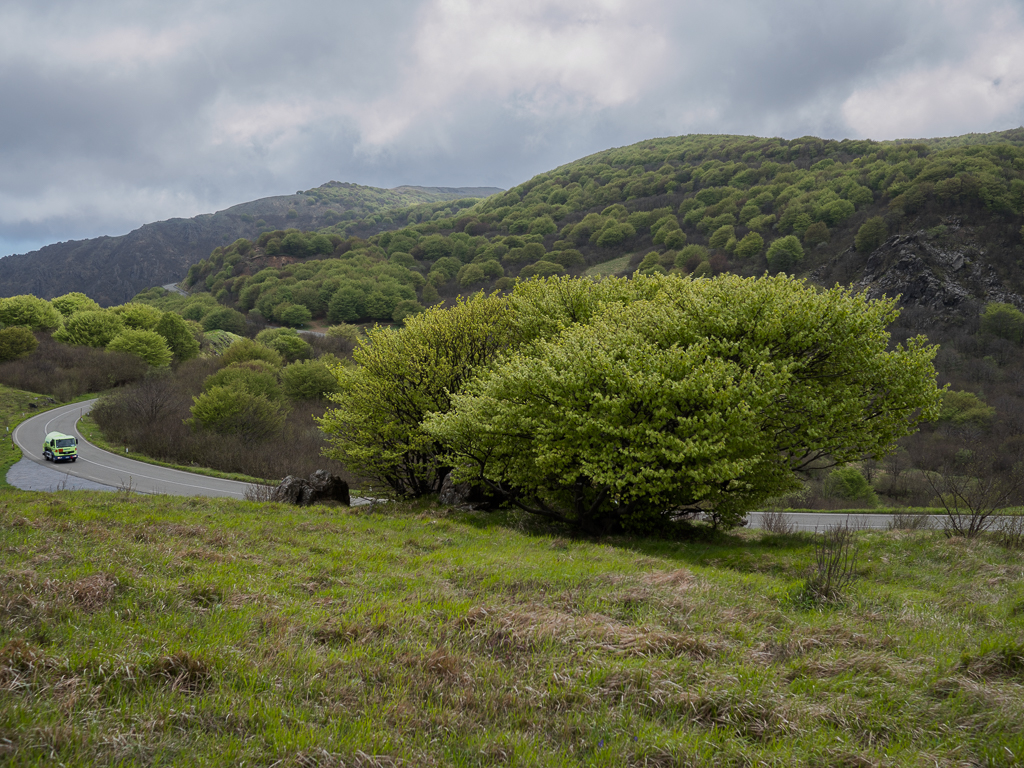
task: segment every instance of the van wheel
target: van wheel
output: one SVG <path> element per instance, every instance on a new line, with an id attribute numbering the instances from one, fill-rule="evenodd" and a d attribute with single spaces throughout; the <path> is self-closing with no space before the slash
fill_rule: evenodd
<path id="1" fill-rule="evenodd" d="M 74 458 L 71 458 L 72 463 L 74 463 L 77 459 L 77 457 L 72 457 Z"/>

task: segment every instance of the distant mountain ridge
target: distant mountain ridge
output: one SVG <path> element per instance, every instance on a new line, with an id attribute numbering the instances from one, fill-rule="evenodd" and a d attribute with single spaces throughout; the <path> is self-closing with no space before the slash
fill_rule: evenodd
<path id="1" fill-rule="evenodd" d="M 51 244 L 33 252 L 0 258 L 0 297 L 27 294 L 48 298 L 79 290 L 105 306 L 123 303 L 147 287 L 180 281 L 192 265 L 209 255 L 212 250 L 241 238 L 256 238 L 264 230 L 295 228 L 306 230 L 368 217 L 382 210 L 473 197 L 485 197 L 504 190 L 487 187 L 458 188 L 402 186 L 391 190 L 333 181 L 293 195 L 273 196 L 239 204 L 215 213 L 150 223 L 121 236 L 109 236 Z"/>

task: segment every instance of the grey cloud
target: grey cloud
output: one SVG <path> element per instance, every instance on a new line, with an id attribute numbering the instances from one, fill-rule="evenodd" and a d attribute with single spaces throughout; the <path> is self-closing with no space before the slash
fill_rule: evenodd
<path id="1" fill-rule="evenodd" d="M 502 78 L 503 60 L 467 59 L 469 45 L 435 51 L 423 34 L 463 6 L 438 0 L 375 2 L 191 2 L 172 5 L 98 0 L 88 4 L 37 0 L 4 6 L 21 39 L 0 41 L 0 255 L 57 240 L 120 233 L 148 221 L 218 209 L 248 199 L 314 186 L 332 179 L 384 186 L 403 184 L 508 186 L 589 153 L 655 136 L 699 131 L 796 136 L 811 133 L 837 138 L 854 134 L 841 108 L 852 93 L 918 68 L 952 65 L 971 56 L 997 11 L 1007 24 L 1021 24 L 1016 6 L 996 3 L 974 14 L 957 2 L 863 2 L 856 5 L 792 0 L 766 4 L 748 0 L 716 4 L 633 0 L 618 17 L 615 3 L 529 1 L 517 6 L 531 26 L 556 40 L 528 55 L 550 56 L 607 18 L 636 25 L 632 38 L 607 29 L 609 41 L 640 40 L 637 50 L 610 50 L 567 78 L 508 50 L 508 71 L 524 80 L 512 87 Z M 595 80 L 627 77 L 625 96 L 601 101 Z M 1021 115 L 1019 106 L 971 130 L 1013 127 L 996 122 Z M 468 8 L 502 8 L 485 2 Z"/>

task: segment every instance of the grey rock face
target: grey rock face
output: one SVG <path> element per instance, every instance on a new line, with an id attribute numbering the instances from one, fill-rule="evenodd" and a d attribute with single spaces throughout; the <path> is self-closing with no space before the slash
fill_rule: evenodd
<path id="1" fill-rule="evenodd" d="M 318 470 L 305 479 L 288 475 L 275 490 L 272 497 L 272 501 L 279 501 L 304 506 L 324 501 L 335 501 L 347 506 L 351 505 L 348 483 L 342 479 L 323 470 Z"/>

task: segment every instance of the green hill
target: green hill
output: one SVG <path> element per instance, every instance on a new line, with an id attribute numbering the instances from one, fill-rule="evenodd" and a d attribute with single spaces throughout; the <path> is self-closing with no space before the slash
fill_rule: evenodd
<path id="1" fill-rule="evenodd" d="M 924 254 L 930 280 L 944 258 L 982 264 L 984 273 L 968 268 L 953 281 L 968 301 L 962 312 L 977 314 L 981 301 L 1007 301 L 1024 305 L 1021 228 L 1024 205 L 1024 128 L 1002 133 L 908 142 L 828 141 L 810 137 L 790 140 L 735 136 L 689 136 L 651 140 L 598 153 L 540 175 L 504 193 L 481 200 L 465 199 L 393 209 L 310 232 L 284 228 L 219 248 L 190 270 L 186 283 L 192 290 L 209 290 L 223 303 L 281 322 L 281 306 L 303 304 L 312 316 L 333 322 L 388 321 L 424 305 L 451 299 L 460 292 L 507 287 L 512 279 L 560 273 L 579 274 L 628 256 L 609 270 L 677 270 L 704 276 L 729 271 L 747 275 L 779 270 L 812 275 L 822 283 L 864 279 L 868 255 L 895 235 L 923 235 L 913 246 Z M 937 287 L 917 302 L 946 313 L 959 311 Z"/>
<path id="2" fill-rule="evenodd" d="M 390 190 L 333 181 L 319 187 L 289 195 L 270 197 L 236 205 L 221 211 L 185 219 L 177 218 L 145 225 L 125 235 L 51 244 L 35 252 L 0 259 L 0 297 L 30 293 L 46 299 L 74 291 L 85 292 L 104 306 L 120 304 L 149 286 L 178 282 L 192 264 L 209 255 L 213 249 L 241 238 L 255 238 L 264 230 L 290 226 L 312 229 L 373 216 L 395 207 L 492 194 L 495 188 L 471 188 L 461 189 L 405 187 Z"/>

